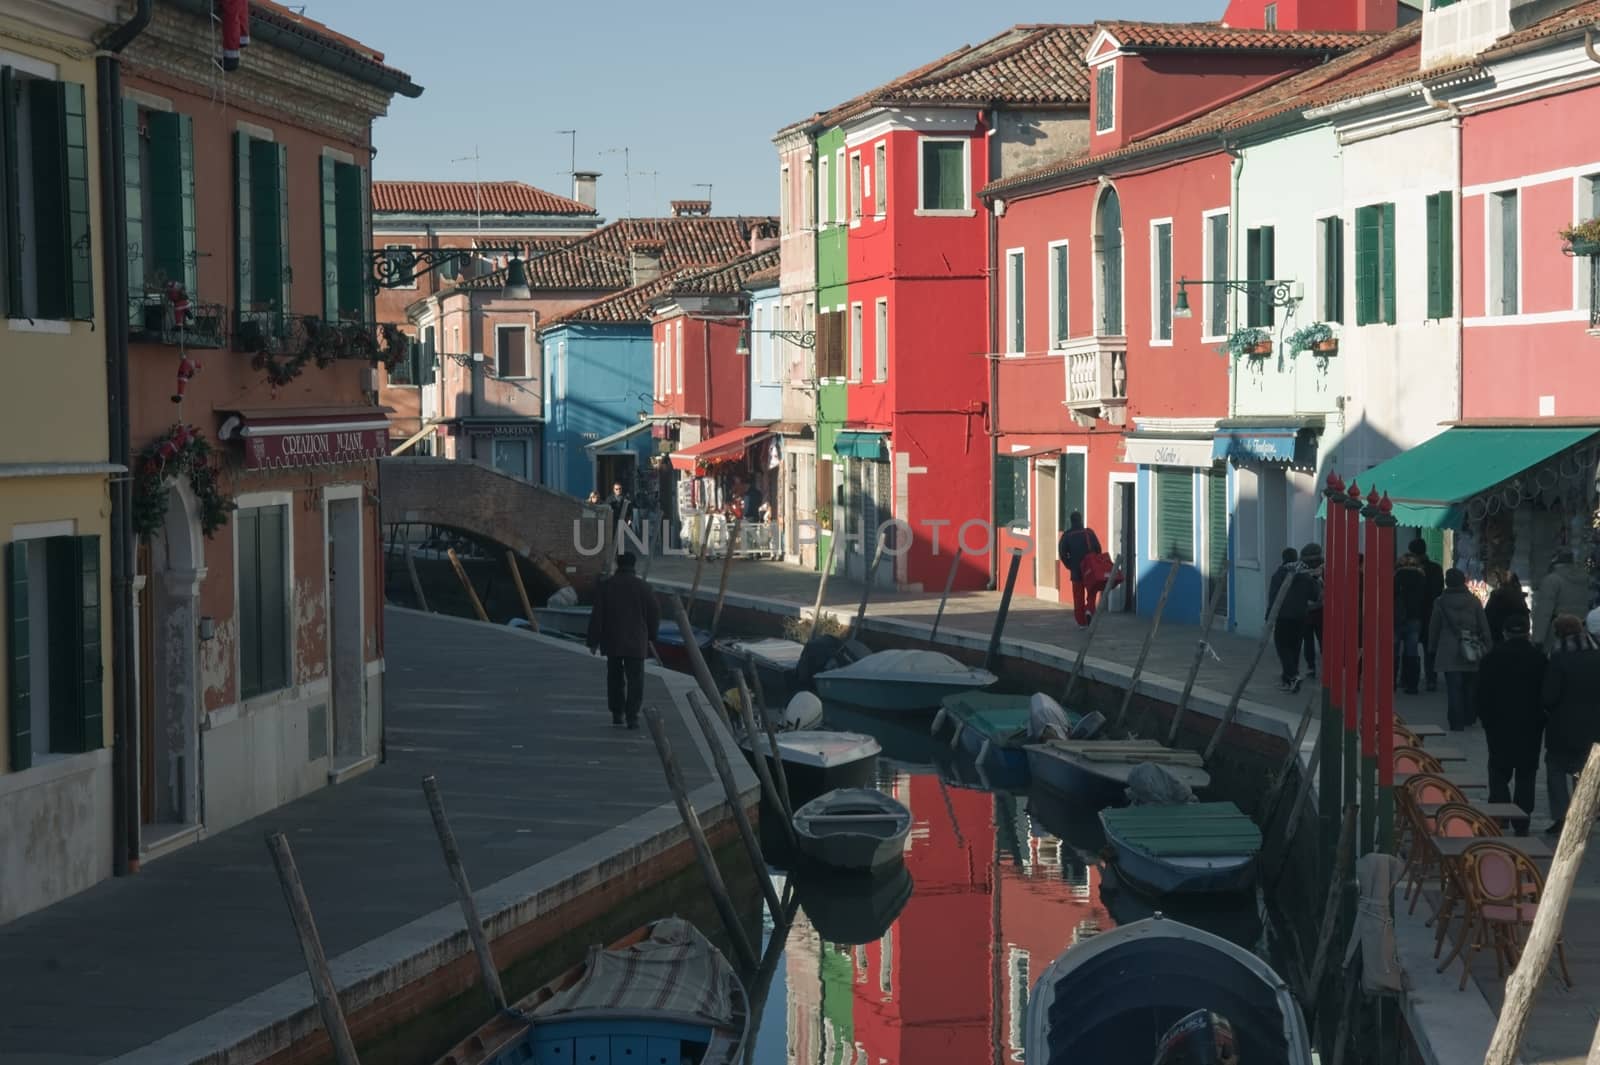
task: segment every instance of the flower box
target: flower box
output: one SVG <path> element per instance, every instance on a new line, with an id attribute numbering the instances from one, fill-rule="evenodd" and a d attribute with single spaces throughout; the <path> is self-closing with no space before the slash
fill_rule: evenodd
<path id="1" fill-rule="evenodd" d="M 1328 339 L 1315 342 L 1312 346 L 1312 350 L 1320 354 L 1329 355 L 1336 353 L 1338 349 L 1338 339 Z"/>
<path id="2" fill-rule="evenodd" d="M 1572 256 L 1583 257 L 1600 255 L 1600 240 L 1593 240 L 1575 239 L 1568 242 Z"/>
<path id="3" fill-rule="evenodd" d="M 1252 343 L 1247 350 L 1247 354 L 1254 356 L 1265 356 L 1271 354 L 1274 346 L 1272 340 L 1263 340 Z"/>

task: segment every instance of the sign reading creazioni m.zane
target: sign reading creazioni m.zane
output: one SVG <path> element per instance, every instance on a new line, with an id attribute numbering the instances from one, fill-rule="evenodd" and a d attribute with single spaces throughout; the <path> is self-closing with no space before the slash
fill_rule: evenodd
<path id="1" fill-rule="evenodd" d="M 245 467 L 251 469 L 287 469 L 364 462 L 387 454 L 387 430 L 380 428 L 256 435 L 247 438 L 245 450 Z"/>

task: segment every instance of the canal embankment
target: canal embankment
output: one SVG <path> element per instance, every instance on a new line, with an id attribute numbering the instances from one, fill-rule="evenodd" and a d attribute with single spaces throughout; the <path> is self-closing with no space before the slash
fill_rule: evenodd
<path id="1" fill-rule="evenodd" d="M 151 862 L 135 877 L 115 880 L 0 928 L 0 1058 L 12 1065 L 102 1060 L 134 1065 L 262 1062 L 313 1065 L 329 1060 L 328 1045 L 264 836 L 282 831 L 293 848 L 349 1024 L 365 1065 L 411 1065 L 429 1060 L 491 1014 L 419 782 L 431 774 L 439 784 L 507 993 L 513 1000 L 581 959 L 588 945 L 611 940 L 649 920 L 676 913 L 710 929 L 717 921 L 648 734 L 611 729 L 605 705 L 603 662 L 576 645 L 462 619 L 391 609 L 386 614 L 387 698 L 386 760 L 374 770 Z M 760 936 L 760 896 L 735 834 L 726 797 L 684 698 L 692 680 L 652 668 L 647 675 L 647 702 L 659 708 L 694 802 L 752 937 Z M 742 805 L 758 810 L 757 780 L 742 758 L 731 758 Z M 718 739 L 733 753 L 732 738 L 720 729 Z"/>

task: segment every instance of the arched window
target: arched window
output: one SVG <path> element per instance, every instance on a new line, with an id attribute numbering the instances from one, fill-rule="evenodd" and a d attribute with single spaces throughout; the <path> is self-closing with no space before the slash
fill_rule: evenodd
<path id="1" fill-rule="evenodd" d="M 1109 336 L 1123 336 L 1123 244 L 1122 221 L 1119 198 L 1114 188 L 1106 186 L 1096 208 L 1095 249 L 1097 268 L 1097 289 L 1100 335 Z"/>

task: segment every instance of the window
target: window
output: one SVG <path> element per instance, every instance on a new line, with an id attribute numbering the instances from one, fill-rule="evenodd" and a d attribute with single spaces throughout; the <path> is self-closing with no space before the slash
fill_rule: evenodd
<path id="1" fill-rule="evenodd" d="M 1154 471 L 1156 511 L 1153 527 L 1154 541 L 1151 545 L 1152 557 L 1163 562 L 1175 558 L 1182 562 L 1193 563 L 1195 559 L 1194 526 L 1194 487 L 1192 470 L 1179 468 L 1157 467 Z"/>
<path id="2" fill-rule="evenodd" d="M 1057 529 L 1064 531 L 1070 527 L 1070 515 L 1075 512 L 1082 514 L 1086 511 L 1087 493 L 1087 453 L 1081 450 L 1063 452 L 1058 466 L 1059 500 Z"/>
<path id="3" fill-rule="evenodd" d="M 28 770 L 39 756 L 86 752 L 104 746 L 99 536 L 66 536 L 14 541 L 5 545 L 4 610 L 8 681 L 7 720 L 10 771 Z"/>
<path id="4" fill-rule="evenodd" d="M 525 326 L 497 326 L 495 328 L 496 350 L 496 375 L 503 378 L 525 378 L 529 376 L 529 360 L 527 346 L 528 331 Z"/>
<path id="5" fill-rule="evenodd" d="M 677 394 L 681 396 L 684 392 L 685 369 L 684 346 L 684 322 L 680 319 L 675 324 L 675 341 L 674 366 L 672 374 Z"/>
<path id="6" fill-rule="evenodd" d="M 834 221 L 835 217 L 831 200 L 831 190 L 829 182 L 830 170 L 830 158 L 824 154 L 818 161 L 819 168 L 816 188 L 818 219 L 820 226 L 825 226 Z"/>
<path id="7" fill-rule="evenodd" d="M 1099 334 L 1105 336 L 1123 336 L 1123 240 L 1120 201 L 1115 188 L 1107 187 L 1102 194 L 1096 212 L 1095 246 L 1098 269 L 1097 285 L 1099 300 Z"/>
<path id="8" fill-rule="evenodd" d="M 843 147 L 835 152 L 835 186 L 834 190 L 835 202 L 833 213 L 833 219 L 838 224 L 843 224 L 847 221 L 848 203 L 848 175 Z"/>
<path id="9" fill-rule="evenodd" d="M 1261 473 L 1258 469 L 1248 466 L 1236 466 L 1233 471 L 1235 486 L 1235 521 L 1236 555 L 1238 564 L 1252 568 L 1259 567 L 1261 560 L 1261 516 L 1262 504 L 1260 492 Z"/>
<path id="10" fill-rule="evenodd" d="M 166 111 L 142 109 L 134 100 L 123 101 L 125 198 L 128 221 L 128 285 L 129 319 L 135 331 L 144 327 L 143 308 L 148 295 L 161 293 L 168 281 L 177 281 L 194 300 L 198 287 L 196 243 L 194 158 L 191 116 Z"/>
<path id="11" fill-rule="evenodd" d="M 0 66 L 0 157 L 6 164 L 0 225 L 5 255 L 0 268 L 7 317 L 52 320 L 93 320 L 94 312 L 90 227 L 88 151 L 84 86 L 35 76 L 8 66 Z"/>
<path id="12" fill-rule="evenodd" d="M 829 313 L 824 308 L 816 338 L 816 374 L 819 379 L 839 379 L 845 376 L 845 361 L 843 328 L 844 316 L 838 313 Z"/>
<path id="13" fill-rule="evenodd" d="M 994 508 L 996 525 L 1022 529 L 1029 527 L 1030 517 L 1028 492 L 1029 488 L 1030 463 L 1028 459 L 1001 455 L 996 459 Z"/>
<path id="14" fill-rule="evenodd" d="M 1096 133 L 1105 133 L 1114 130 L 1115 102 L 1115 63 L 1108 62 L 1098 68 L 1096 72 L 1095 92 L 1096 100 Z"/>
<path id="15" fill-rule="evenodd" d="M 853 153 L 850 158 L 849 208 L 851 222 L 859 221 L 862 215 L 863 181 L 861 157 L 859 153 Z"/>
<path id="16" fill-rule="evenodd" d="M 758 306 L 754 309 L 752 331 L 748 346 L 751 356 L 752 368 L 754 383 L 761 384 L 764 380 L 763 357 L 766 337 L 764 333 L 764 307 Z"/>
<path id="17" fill-rule="evenodd" d="M 792 192 L 790 185 L 790 168 L 786 164 L 780 168 L 780 235 L 787 235 L 790 231 L 790 203 Z"/>
<path id="18" fill-rule="evenodd" d="M 1490 294 L 1489 305 L 1491 315 L 1516 315 L 1519 310 L 1519 193 L 1515 190 L 1493 194 L 1490 201 Z"/>
<path id="19" fill-rule="evenodd" d="M 863 311 L 862 304 L 858 302 L 850 305 L 849 361 L 849 379 L 855 383 L 862 380 L 864 354 L 863 349 Z"/>
<path id="20" fill-rule="evenodd" d="M 1266 283 L 1275 277 L 1275 231 L 1272 225 L 1247 229 L 1246 239 L 1246 277 L 1250 284 L 1247 299 L 1247 325 L 1254 328 L 1269 328 L 1275 324 L 1275 310 L 1270 289 Z"/>
<path id="21" fill-rule="evenodd" d="M 240 695 L 246 699 L 287 688 L 290 682 L 288 583 L 288 505 L 239 508 L 235 516 L 236 535 L 240 670 Z"/>
<path id="22" fill-rule="evenodd" d="M 813 225 L 813 216 L 814 208 L 811 197 L 815 186 L 815 161 L 808 156 L 804 162 L 803 180 L 799 192 L 801 203 L 801 225 L 803 229 L 810 229 Z"/>
<path id="23" fill-rule="evenodd" d="M 360 167 L 324 155 L 321 161 L 324 298 L 324 316 L 327 320 L 363 321 L 366 317 L 366 249 L 365 224 L 367 199 L 364 173 Z"/>
<path id="24" fill-rule="evenodd" d="M 1319 310 L 1321 321 L 1335 323 L 1343 322 L 1344 294 L 1344 248 L 1342 219 L 1336 215 L 1318 220 L 1320 273 Z"/>
<path id="25" fill-rule="evenodd" d="M 272 141 L 257 139 L 242 130 L 235 133 L 236 246 L 235 257 L 240 318 L 257 322 L 271 335 L 282 335 L 283 315 L 291 309 L 287 161 L 286 149 Z"/>
<path id="26" fill-rule="evenodd" d="M 667 369 L 664 355 L 665 345 L 662 340 L 657 339 L 654 344 L 655 364 L 655 398 L 659 400 L 664 399 L 666 394 L 666 377 Z"/>
<path id="27" fill-rule="evenodd" d="M 1427 318 L 1432 319 L 1447 318 L 1453 316 L 1453 290 L 1454 242 L 1453 195 L 1449 190 L 1428 196 L 1426 201 L 1427 277 Z"/>
<path id="28" fill-rule="evenodd" d="M 1226 592 L 1218 592 L 1218 585 L 1227 581 L 1228 535 L 1227 477 L 1225 467 L 1216 466 L 1206 472 L 1207 506 L 1207 602 L 1217 602 L 1217 614 L 1225 616 L 1227 611 Z"/>
<path id="29" fill-rule="evenodd" d="M 1006 252 L 1007 266 L 1007 317 L 1006 352 L 1021 353 L 1025 351 L 1025 272 L 1024 253 L 1020 248 Z"/>
<path id="30" fill-rule="evenodd" d="M 1396 324 L 1394 203 L 1359 207 L 1356 212 L 1356 255 L 1357 325 L 1380 323 Z"/>
<path id="31" fill-rule="evenodd" d="M 1229 332 L 1228 290 L 1222 282 L 1228 279 L 1230 255 L 1230 226 L 1229 213 L 1225 210 L 1206 216 L 1206 278 L 1209 282 L 1205 329 L 1208 337 L 1226 337 Z"/>
<path id="32" fill-rule="evenodd" d="M 423 328 L 421 345 L 413 345 L 413 352 L 418 361 L 418 367 L 413 380 L 418 385 L 432 385 L 436 383 L 437 367 L 435 327 L 430 325 Z"/>
<path id="33" fill-rule="evenodd" d="M 1264 29 L 1271 31 L 1275 31 L 1278 27 L 1278 12 L 1276 3 L 1268 3 L 1264 10 Z"/>
<path id="34" fill-rule="evenodd" d="M 875 381 L 882 382 L 887 380 L 889 369 L 889 339 L 888 300 L 880 297 L 876 302 L 875 337 Z"/>
<path id="35" fill-rule="evenodd" d="M 1151 257 L 1153 269 L 1152 290 L 1152 319 L 1153 339 L 1157 341 L 1171 341 L 1173 337 L 1173 292 L 1172 225 L 1170 221 L 1152 224 L 1152 250 Z"/>
<path id="36" fill-rule="evenodd" d="M 1050 244 L 1049 284 L 1051 293 L 1050 312 L 1050 333 L 1053 347 L 1063 347 L 1070 336 L 1069 265 L 1067 241 Z"/>
<path id="37" fill-rule="evenodd" d="M 887 211 L 886 150 L 886 143 L 881 141 L 874 147 L 874 182 L 875 214 L 880 218 L 885 216 Z"/>
<path id="38" fill-rule="evenodd" d="M 965 140 L 938 139 L 922 139 L 921 144 L 921 211 L 957 211 L 967 209 L 967 171 L 966 160 L 967 144 Z"/>

